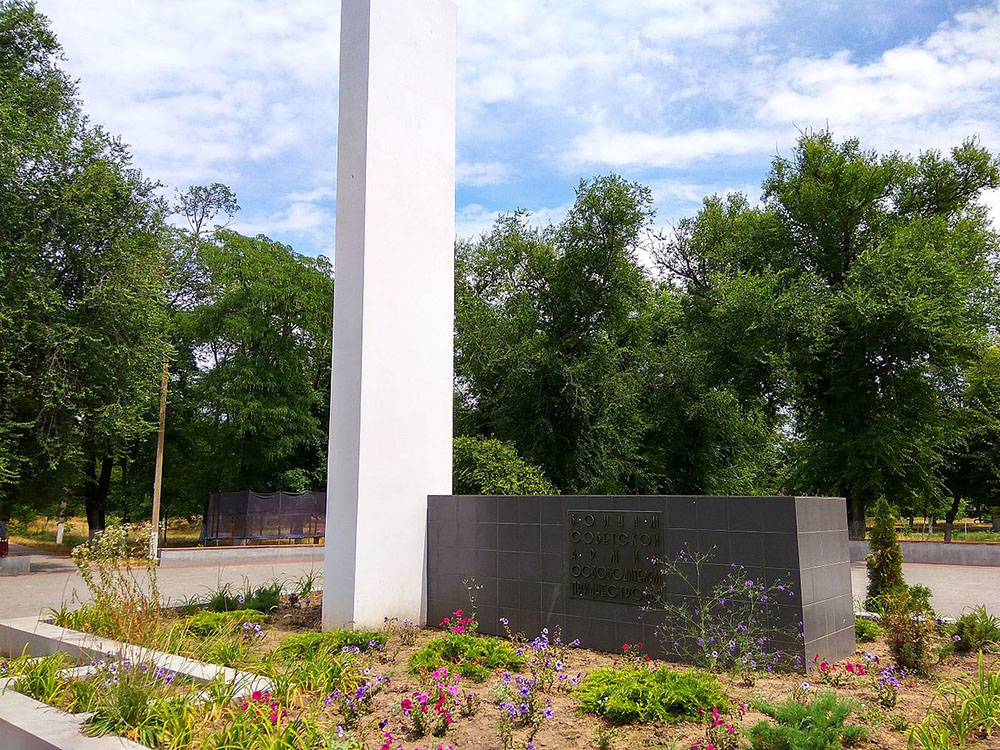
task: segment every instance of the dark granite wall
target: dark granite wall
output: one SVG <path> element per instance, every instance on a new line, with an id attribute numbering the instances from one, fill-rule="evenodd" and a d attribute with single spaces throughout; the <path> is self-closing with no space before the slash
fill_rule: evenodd
<path id="1" fill-rule="evenodd" d="M 792 638 L 781 646 L 809 661 L 816 652 L 828 659 L 842 659 L 854 653 L 853 608 L 845 502 L 838 498 L 631 496 L 555 496 L 551 497 L 431 496 L 428 513 L 428 622 L 437 624 L 457 608 L 469 609 L 469 593 L 463 581 L 474 578 L 479 586 L 477 605 L 481 632 L 500 635 L 499 617 L 507 617 L 513 629 L 534 635 L 543 627 L 561 625 L 567 638 L 579 638 L 584 646 L 617 653 L 623 643 L 641 642 L 655 655 L 654 618 L 637 605 L 599 598 L 601 593 L 617 594 L 627 589 L 604 589 L 594 598 L 577 598 L 571 585 L 570 516 L 572 511 L 612 512 L 621 514 L 629 524 L 658 527 L 645 541 L 661 545 L 658 553 L 674 560 L 681 549 L 707 553 L 714 548 L 713 562 L 703 571 L 703 583 L 710 584 L 728 574 L 732 563 L 745 566 L 750 576 L 768 581 L 783 580 L 797 593 L 775 612 L 782 626 L 797 631 L 801 621 L 805 638 Z M 674 581 L 668 593 L 672 598 L 689 594 Z M 641 547 L 643 557 L 656 550 L 652 547 Z"/>

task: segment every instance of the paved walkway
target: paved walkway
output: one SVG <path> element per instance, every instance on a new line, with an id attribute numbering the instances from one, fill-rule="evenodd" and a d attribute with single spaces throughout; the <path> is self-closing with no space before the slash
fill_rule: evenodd
<path id="1" fill-rule="evenodd" d="M 24 577 L 0 577 L 0 619 L 43 614 L 65 602 L 72 605 L 87 596 L 86 586 L 76 572 L 71 559 L 44 554 L 32 554 L 32 573 Z M 159 569 L 160 590 L 168 602 L 181 603 L 193 597 L 202 597 L 226 582 L 241 587 L 246 580 L 252 585 L 261 585 L 272 581 L 291 582 L 312 571 L 322 572 L 320 563 L 279 561 L 273 560 L 234 565 L 200 564 Z M 985 604 L 991 613 L 1000 616 L 1000 568 L 904 564 L 907 583 L 927 585 L 933 591 L 932 604 L 940 614 L 955 617 L 976 604 Z M 864 564 L 854 564 L 852 568 L 853 593 L 856 601 L 862 601 L 866 593 L 867 579 Z M 34 552 L 26 547 L 11 551 Z"/>
<path id="2" fill-rule="evenodd" d="M 64 601 L 71 606 L 88 597 L 87 589 L 70 558 L 34 553 L 32 558 L 30 575 L 15 577 L 0 577 L 0 619 L 47 614 L 49 610 L 59 608 Z M 269 583 L 273 581 L 292 582 L 314 570 L 321 574 L 321 565 L 317 563 L 278 561 L 273 560 L 234 565 L 203 564 L 162 568 L 158 572 L 158 582 L 161 593 L 168 603 L 181 603 L 193 597 L 204 597 L 225 582 L 241 588 L 246 580 L 253 586 Z"/>
<path id="3" fill-rule="evenodd" d="M 952 566 L 928 564 L 908 563 L 904 566 L 904 576 L 908 584 L 921 584 L 929 587 L 932 592 L 931 603 L 939 615 L 957 617 L 975 605 L 984 604 L 990 613 L 1000 617 L 1000 568 L 994 567 Z M 867 575 L 864 563 L 852 564 L 852 581 L 855 601 L 862 601 L 866 595 Z"/>

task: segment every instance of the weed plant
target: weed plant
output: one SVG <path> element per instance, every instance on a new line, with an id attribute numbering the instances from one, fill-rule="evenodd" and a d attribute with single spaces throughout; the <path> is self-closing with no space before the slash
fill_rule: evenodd
<path id="1" fill-rule="evenodd" d="M 859 617 L 855 617 L 854 621 L 856 641 L 862 643 L 874 642 L 882 633 L 882 629 L 878 622 L 870 619 Z"/>
<path id="2" fill-rule="evenodd" d="M 781 623 L 779 605 L 795 600 L 796 594 L 790 586 L 779 580 L 768 582 L 751 577 L 742 566 L 731 565 L 727 574 L 717 583 L 709 584 L 709 565 L 714 557 L 714 549 L 707 553 L 693 553 L 684 548 L 673 561 L 653 561 L 659 568 L 662 591 L 670 590 L 675 595 L 655 592 L 645 610 L 658 618 L 657 635 L 664 652 L 682 662 L 711 670 L 729 670 L 740 675 L 746 684 L 753 684 L 757 673 L 782 669 L 802 669 L 801 659 L 794 660 L 784 654 L 779 644 L 801 637 L 802 623 L 797 626 Z M 687 593 L 681 600 L 675 597 L 678 588 L 684 588 Z"/>
<path id="3" fill-rule="evenodd" d="M 161 633 L 162 616 L 157 578 L 156 561 L 147 558 L 144 543 L 135 539 L 149 539 L 148 527 L 124 524 L 108 526 L 91 541 L 73 548 L 72 554 L 75 564 L 91 595 L 91 600 L 72 612 L 64 606 L 53 614 L 54 622 L 58 625 L 143 646 L 156 647 Z"/>
<path id="4" fill-rule="evenodd" d="M 885 597 L 881 602 L 882 616 L 881 622 L 885 632 L 888 646 L 897 664 L 908 671 L 915 671 L 922 674 L 928 674 L 933 663 L 935 627 L 935 620 L 925 612 L 923 598 L 920 593 L 915 594 L 911 589 L 905 587 L 892 595 Z"/>
<path id="5" fill-rule="evenodd" d="M 286 637 L 278 647 L 278 652 L 283 655 L 294 656 L 303 656 L 315 651 L 323 646 L 328 646 L 335 650 L 341 650 L 345 648 L 356 648 L 363 652 L 371 650 L 380 651 L 385 648 L 389 637 L 387 633 L 378 631 L 354 631 L 342 629 L 323 632 L 308 632 L 296 634 Z"/>
<path id="6" fill-rule="evenodd" d="M 241 591 L 234 590 L 230 584 L 225 584 L 210 594 L 208 599 L 207 608 L 215 612 L 227 612 L 243 609 L 256 610 L 263 613 L 268 613 L 278 608 L 281 602 L 282 584 L 276 581 L 257 587 L 252 587 L 246 580 Z"/>
<path id="7" fill-rule="evenodd" d="M 410 672 L 415 675 L 430 674 L 442 667 L 457 668 L 461 676 L 481 683 L 502 669 L 514 672 L 524 669 L 526 660 L 523 654 L 518 654 L 514 646 L 497 638 L 465 632 L 461 633 L 451 632 L 430 641 L 411 655 L 409 662 Z"/>
<path id="8" fill-rule="evenodd" d="M 62 671 L 71 665 L 69 657 L 65 652 L 60 652 L 34 660 L 25 650 L 17 659 L 0 661 L 0 677 L 18 677 L 11 687 L 16 691 L 47 704 L 63 707 L 67 707 L 70 681 L 62 676 Z"/>
<path id="9" fill-rule="evenodd" d="M 195 636 L 206 637 L 221 635 L 228 635 L 237 633 L 245 623 L 260 624 L 266 621 L 266 615 L 256 610 L 247 609 L 228 612 L 200 611 L 187 618 L 184 623 L 187 633 Z"/>

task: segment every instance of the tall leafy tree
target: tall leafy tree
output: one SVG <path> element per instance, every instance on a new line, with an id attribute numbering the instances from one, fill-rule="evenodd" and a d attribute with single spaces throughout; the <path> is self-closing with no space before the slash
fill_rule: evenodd
<path id="1" fill-rule="evenodd" d="M 787 412 L 786 432 L 791 438 L 789 489 L 847 497 L 852 534 L 864 535 L 866 507 L 883 494 L 897 503 L 917 493 L 935 497 L 942 492 L 943 469 L 952 434 L 949 405 L 959 388 L 963 367 L 983 350 L 988 323 L 994 319 L 996 236 L 978 199 L 982 190 L 998 185 L 998 164 L 973 141 L 954 149 L 947 157 L 932 151 L 914 158 L 863 151 L 855 138 L 837 143 L 827 131 L 802 137 L 790 159 L 777 158 L 764 185 L 764 205 L 753 209 L 739 201 L 710 201 L 690 228 L 686 252 L 674 256 L 671 266 L 698 304 L 720 360 L 730 359 L 733 382 L 745 398 L 755 390 Z"/>
<path id="2" fill-rule="evenodd" d="M 644 486 L 644 469 L 637 458 L 643 422 L 640 406 L 642 376 L 636 362 L 648 334 L 645 309 L 652 287 L 636 258 L 639 242 L 652 216 L 650 190 L 612 175 L 580 184 L 573 208 L 562 223 L 541 230 L 530 226 L 524 213 L 503 217 L 481 242 L 459 246 L 457 265 L 457 359 L 460 429 L 473 434 L 491 435 L 513 444 L 525 459 L 542 467 L 548 477 L 563 491 L 620 491 Z"/>
<path id="3" fill-rule="evenodd" d="M 223 230 L 198 250 L 204 278 L 201 300 L 181 322 L 197 369 L 186 389 L 188 420 L 176 423 L 176 428 L 193 430 L 203 437 L 207 452 L 198 463 L 204 472 L 199 497 L 210 491 L 233 489 L 273 490 L 284 489 L 313 489 L 324 484 L 332 330 L 333 280 L 329 261 L 297 255 L 290 248 L 262 237 L 251 238 Z M 181 459 L 168 476 L 187 472 Z"/>
<path id="4" fill-rule="evenodd" d="M 982 357 L 971 363 L 964 373 L 961 395 L 953 410 L 952 425 L 952 441 L 946 454 L 944 477 L 945 490 L 950 496 L 945 515 L 945 541 L 950 541 L 954 525 L 964 501 L 981 510 L 993 514 L 993 509 L 1000 507 L 1000 347 L 994 346 L 985 351 Z"/>
<path id="5" fill-rule="evenodd" d="M 168 346 L 164 333 L 164 238 L 163 205 L 155 196 L 153 185 L 131 166 L 129 152 L 119 141 L 86 121 L 81 112 L 74 85 L 57 66 L 61 51 L 46 22 L 29 1 L 3 0 L 0 4 L 0 140 L 6 147 L 0 150 L 0 419 L 0 474 L 5 482 L 0 491 L 8 504 L 37 485 L 82 486 L 91 531 L 102 529 L 113 462 L 128 443 L 151 430 L 158 366 Z"/>
<path id="6" fill-rule="evenodd" d="M 458 431 L 496 437 L 514 444 L 521 455 L 540 467 L 563 492 L 696 492 L 753 493 L 772 486 L 777 463 L 775 421 L 739 364 L 720 365 L 715 349 L 705 347 L 691 300 L 677 285 L 656 283 L 639 258 L 651 239 L 648 230 L 653 217 L 648 189 L 610 175 L 580 184 L 573 209 L 559 226 L 532 228 L 523 213 L 501 218 L 488 236 L 459 247 L 457 266 L 456 355 L 459 394 Z M 729 339 L 742 339 L 730 329 Z"/>

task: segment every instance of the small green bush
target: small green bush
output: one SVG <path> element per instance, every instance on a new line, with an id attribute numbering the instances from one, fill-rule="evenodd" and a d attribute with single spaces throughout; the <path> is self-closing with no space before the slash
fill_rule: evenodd
<path id="1" fill-rule="evenodd" d="M 844 726 L 845 722 L 858 706 L 851 699 L 841 699 L 833 691 L 823 691 L 814 695 L 811 700 L 804 702 L 791 698 L 779 703 L 759 702 L 753 706 L 773 719 L 775 724 L 762 720 L 747 731 L 752 750 L 838 750 L 864 740 L 866 736 L 866 729 L 856 726 Z"/>
<path id="2" fill-rule="evenodd" d="M 933 619 L 936 617 L 935 612 L 930 602 L 932 592 L 929 587 L 919 584 L 915 584 L 907 587 L 909 591 L 913 606 L 916 610 Z"/>
<path id="3" fill-rule="evenodd" d="M 953 644 L 956 651 L 965 652 L 981 650 L 995 650 L 1000 642 L 1000 619 L 988 613 L 984 605 L 976 606 L 971 612 L 963 614 L 956 622 L 953 629 L 953 635 L 958 637 Z"/>
<path id="4" fill-rule="evenodd" d="M 253 589 L 247 582 L 242 592 L 234 592 L 230 585 L 226 584 L 211 594 L 207 605 L 209 610 L 217 612 L 229 612 L 239 610 L 255 610 L 266 613 L 271 612 L 279 606 L 281 598 L 282 588 L 280 583 L 274 582 Z"/>
<path id="5" fill-rule="evenodd" d="M 266 619 L 266 614 L 252 609 L 219 612 L 207 611 L 200 611 L 185 620 L 185 628 L 189 634 L 204 637 L 236 633 L 245 622 L 255 623 L 263 623 Z"/>
<path id="6" fill-rule="evenodd" d="M 727 706 L 729 702 L 716 677 L 710 673 L 694 670 L 679 671 L 662 667 L 655 671 L 639 666 L 628 666 L 623 668 L 594 670 L 585 677 L 575 692 L 583 711 L 594 714 L 618 724 L 635 723 L 669 723 L 699 719 L 699 709 L 706 711 Z"/>
<path id="7" fill-rule="evenodd" d="M 882 629 L 880 625 L 876 622 L 865 618 L 855 617 L 855 628 L 856 640 L 861 643 L 871 642 L 881 635 Z"/>
<path id="8" fill-rule="evenodd" d="M 453 489 L 455 494 L 518 495 L 552 495 L 558 492 L 554 485 L 547 479 L 541 469 L 530 464 L 520 457 L 513 446 L 495 439 L 476 437 L 459 437 L 454 440 Z"/>
<path id="9" fill-rule="evenodd" d="M 325 632 L 306 632 L 289 636 L 282 641 L 278 648 L 278 652 L 286 655 L 303 656 L 315 652 L 324 647 L 328 647 L 335 651 L 339 651 L 345 647 L 356 647 L 362 651 L 367 651 L 375 642 L 379 649 L 384 648 L 387 641 L 387 635 L 381 632 L 373 631 L 356 631 L 339 629 Z"/>
<path id="10" fill-rule="evenodd" d="M 457 634 L 450 633 L 442 637 L 433 639 L 411 656 L 409 663 L 411 674 L 418 675 L 433 671 L 443 666 L 457 667 L 462 676 L 480 683 L 499 670 L 519 671 L 524 667 L 525 661 L 510 644 L 497 638 L 466 633 Z"/>
<path id="11" fill-rule="evenodd" d="M 881 624 L 884 630 L 888 646 L 897 664 L 905 669 L 927 674 L 934 660 L 934 650 L 935 620 L 924 610 L 925 600 L 919 595 L 915 595 L 909 587 L 905 588 L 883 599 Z"/>

